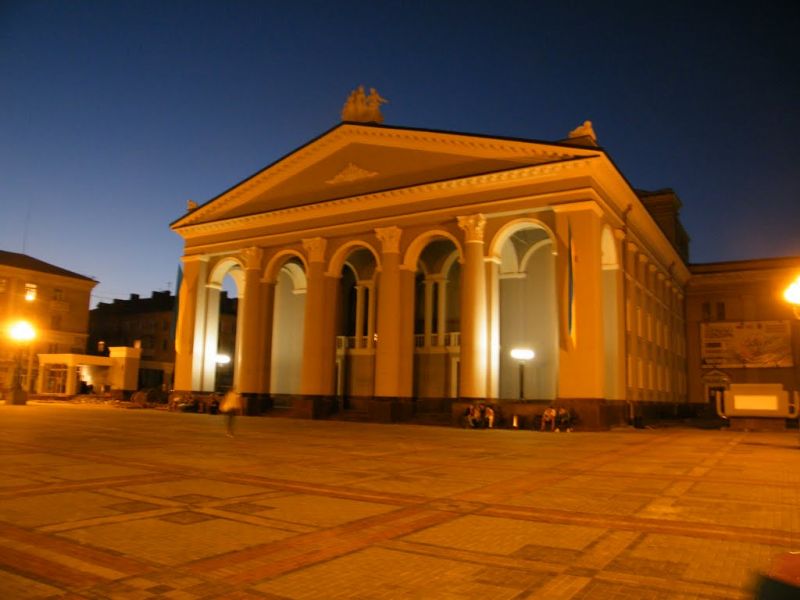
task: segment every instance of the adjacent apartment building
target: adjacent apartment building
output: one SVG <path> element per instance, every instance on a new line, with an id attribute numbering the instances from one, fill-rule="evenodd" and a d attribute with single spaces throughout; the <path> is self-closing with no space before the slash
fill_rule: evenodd
<path id="1" fill-rule="evenodd" d="M 39 378 L 45 375 L 39 368 L 38 354 L 84 353 L 88 337 L 90 294 L 98 282 L 91 278 L 45 262 L 24 254 L 0 250 L 0 321 L 4 325 L 3 334 L 0 338 L 0 393 L 12 387 L 15 368 L 20 367 L 23 387 L 28 390 L 34 389 Z M 11 340 L 7 334 L 9 324 L 22 319 L 28 321 L 34 327 L 36 335 L 31 342 L 20 344 Z"/>

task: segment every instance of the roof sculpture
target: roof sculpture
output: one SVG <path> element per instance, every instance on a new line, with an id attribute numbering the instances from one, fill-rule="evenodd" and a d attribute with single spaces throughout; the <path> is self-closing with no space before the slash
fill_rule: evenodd
<path id="1" fill-rule="evenodd" d="M 363 87 L 365 86 L 361 85 L 351 92 L 342 110 L 341 117 L 343 121 L 370 123 L 382 123 L 384 119 L 380 108 L 381 104 L 387 103 L 389 101 L 379 95 L 375 88 L 370 88 L 370 94 L 366 95 Z"/>

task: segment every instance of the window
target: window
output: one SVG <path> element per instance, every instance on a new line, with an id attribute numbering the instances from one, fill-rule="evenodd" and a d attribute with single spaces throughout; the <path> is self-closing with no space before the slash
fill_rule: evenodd
<path id="1" fill-rule="evenodd" d="M 710 302 L 702 302 L 702 321 L 711 321 L 711 306 Z"/>
<path id="2" fill-rule="evenodd" d="M 5 278 L 0 278 L 0 292 L 5 292 L 7 288 L 7 279 Z"/>
<path id="3" fill-rule="evenodd" d="M 62 301 L 64 296 L 63 290 L 56 287 L 53 291 L 53 300 L 60 301 Z"/>
<path id="4" fill-rule="evenodd" d="M 725 303 L 723 302 L 716 302 L 716 316 L 717 320 L 725 320 L 726 316 Z"/>
<path id="5" fill-rule="evenodd" d="M 32 283 L 25 283 L 25 300 L 30 302 L 35 300 L 37 295 L 37 285 Z"/>
<path id="6" fill-rule="evenodd" d="M 53 329 L 57 330 L 61 328 L 62 324 L 62 316 L 57 314 L 53 314 L 55 315 L 51 315 L 51 329 Z"/>

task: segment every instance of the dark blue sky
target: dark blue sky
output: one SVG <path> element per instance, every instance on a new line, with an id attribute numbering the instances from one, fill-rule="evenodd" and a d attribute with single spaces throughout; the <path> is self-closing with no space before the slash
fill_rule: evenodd
<path id="1" fill-rule="evenodd" d="M 0 248 L 25 253 L 99 279 L 95 301 L 172 287 L 183 245 L 167 225 L 184 213 L 187 198 L 202 203 L 336 124 L 347 93 L 359 84 L 377 88 L 391 102 L 383 108 L 387 124 L 549 140 L 558 140 L 587 118 L 593 121 L 600 142 L 633 186 L 648 189 L 674 187 L 683 202 L 682 218 L 691 237 L 692 262 L 800 254 L 800 109 L 800 70 L 795 62 L 800 13 L 794 2 L 435 2 L 57 1 L 0 1 Z"/>

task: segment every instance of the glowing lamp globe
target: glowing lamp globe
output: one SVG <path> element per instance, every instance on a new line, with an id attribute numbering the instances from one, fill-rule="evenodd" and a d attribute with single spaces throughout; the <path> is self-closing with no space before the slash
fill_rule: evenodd
<path id="1" fill-rule="evenodd" d="M 28 342 L 32 340 L 37 336 L 34 328 L 28 321 L 21 320 L 12 324 L 9 328 L 9 335 L 14 341 L 21 342 Z"/>
<path id="2" fill-rule="evenodd" d="M 513 359 L 521 361 L 527 361 L 533 359 L 536 353 L 531 349 L 527 348 L 514 348 L 510 351 L 510 355 Z"/>
<path id="3" fill-rule="evenodd" d="M 800 275 L 798 278 L 788 286 L 784 292 L 784 299 L 791 304 L 798 306 L 800 306 Z"/>

